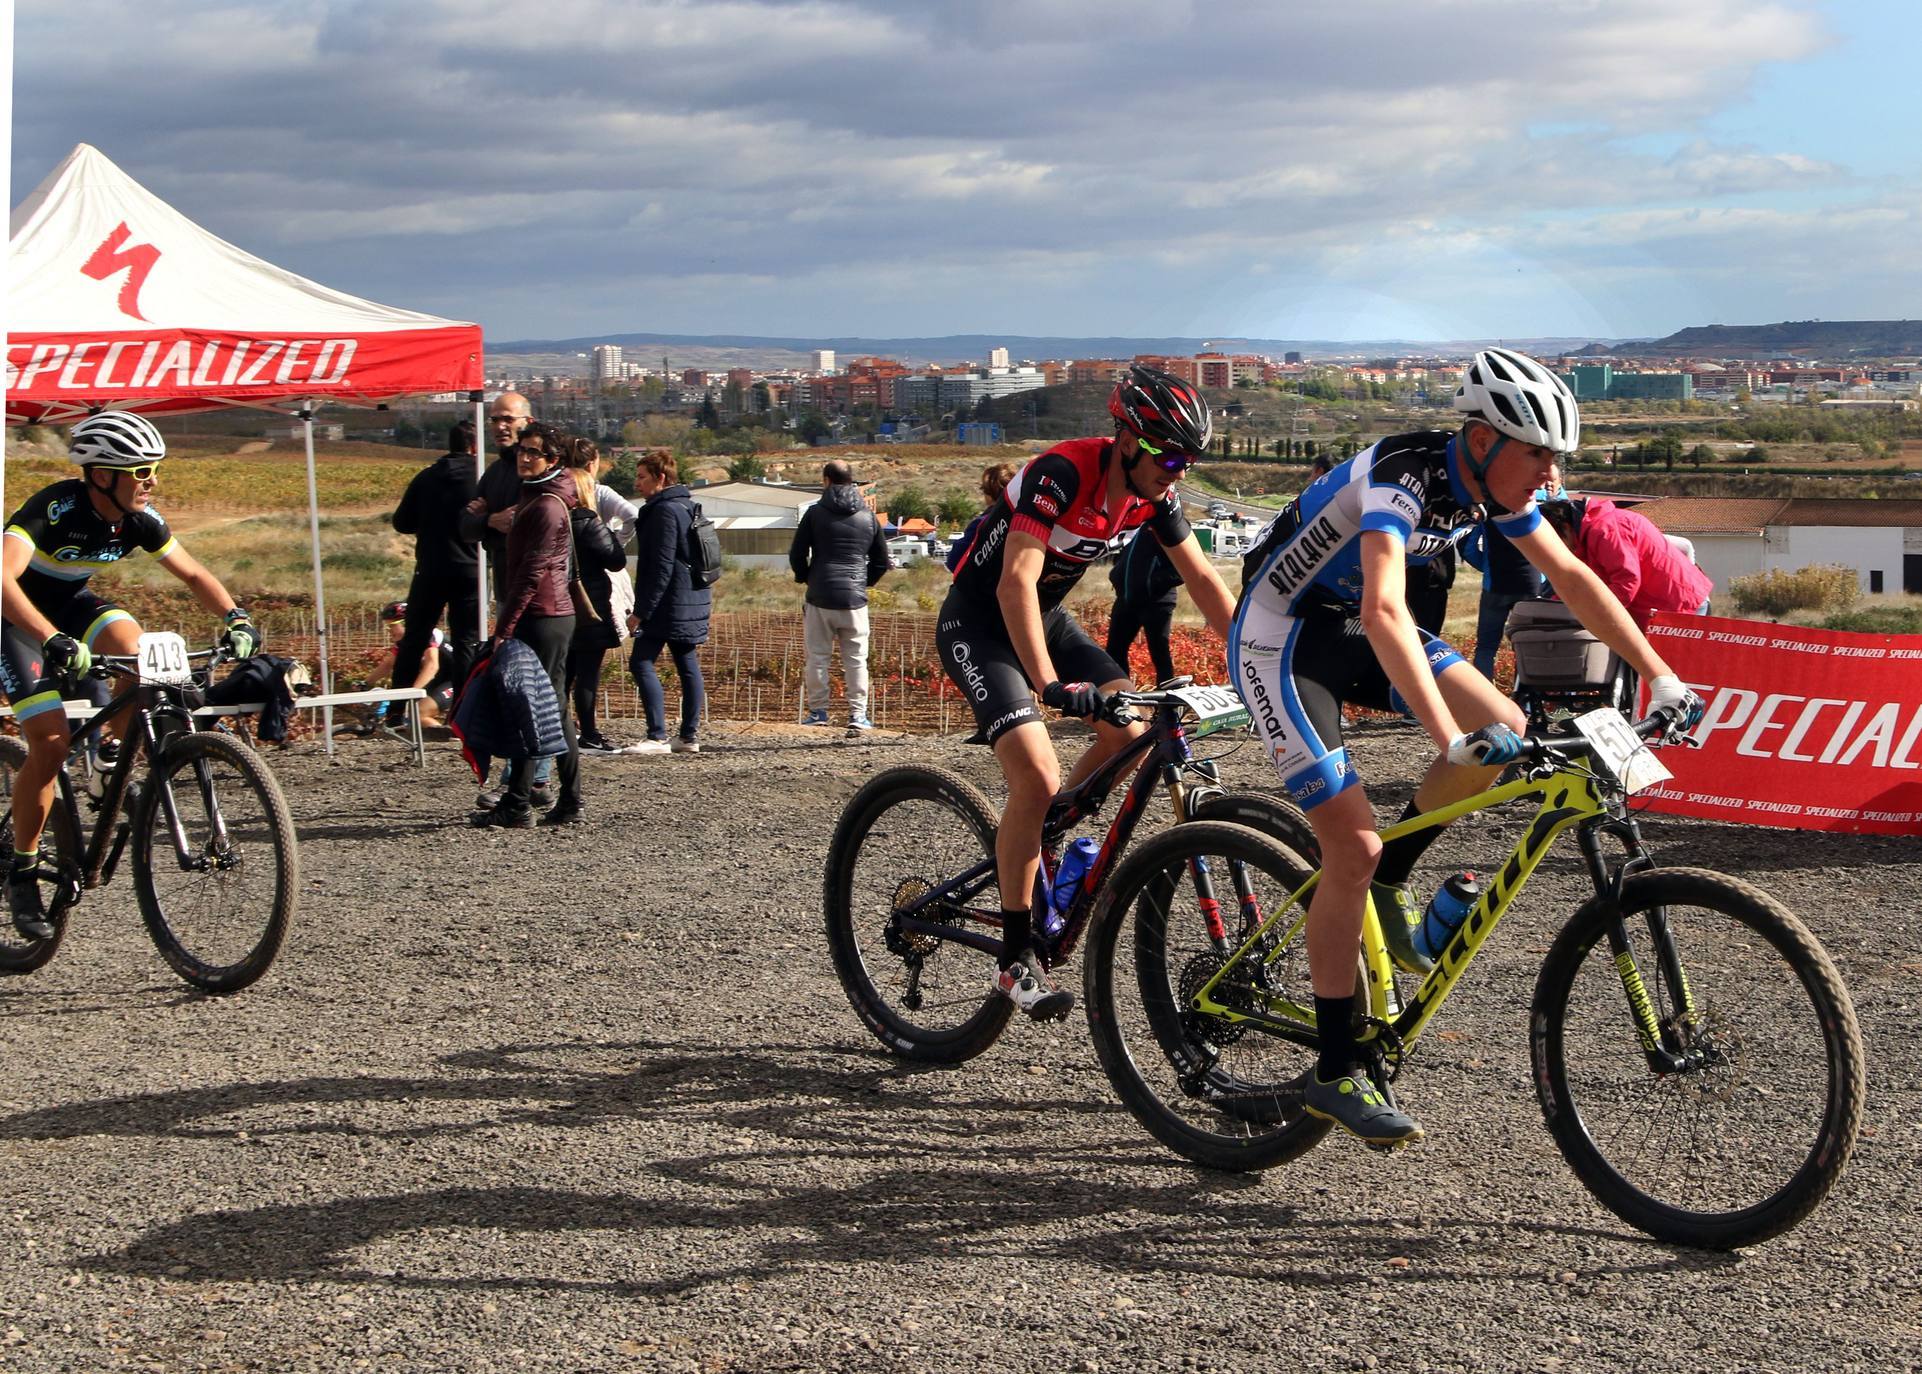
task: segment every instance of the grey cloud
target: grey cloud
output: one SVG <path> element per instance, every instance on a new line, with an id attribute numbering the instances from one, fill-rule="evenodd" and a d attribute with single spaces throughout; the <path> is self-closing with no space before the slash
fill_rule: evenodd
<path id="1" fill-rule="evenodd" d="M 1741 90 L 1762 62 L 1807 56 L 1823 39 L 1806 10 L 1783 2 L 1618 0 L 1608 5 L 1497 2 L 1204 5 L 1128 0 L 904 6 L 867 0 L 604 3 L 574 0 L 165 7 L 159 20 L 118 0 L 33 1 L 20 9 L 14 173 L 16 198 L 77 140 L 86 138 L 224 237 L 347 290 L 477 318 L 499 334 L 560 334 L 658 323 L 623 312 L 673 304 L 675 329 L 761 328 L 766 315 L 806 316 L 831 332 L 886 321 L 937 329 L 996 300 L 1036 331 L 1050 276 L 1162 320 L 1263 262 L 1282 281 L 1406 256 L 1409 223 L 1432 225 L 1433 243 L 1492 220 L 1559 226 L 1633 208 L 1847 182 L 1847 173 L 1781 149 L 1719 147 L 1699 137 L 1672 158 L 1634 154 L 1615 135 L 1688 124 Z M 77 84 L 53 53 L 78 51 L 84 33 L 91 80 Z M 1585 125 L 1585 136 L 1527 134 L 1549 119 Z M 1161 263 L 1165 286 L 1142 286 Z"/>

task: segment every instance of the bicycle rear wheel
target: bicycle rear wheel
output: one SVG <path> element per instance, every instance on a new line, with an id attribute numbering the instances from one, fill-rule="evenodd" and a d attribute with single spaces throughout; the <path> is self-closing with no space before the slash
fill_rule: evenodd
<path id="1" fill-rule="evenodd" d="M 1570 1166 L 1599 1201 L 1630 1224 L 1668 1242 L 1713 1249 L 1733 1249 L 1785 1232 L 1807 1216 L 1832 1188 L 1853 1151 L 1864 1107 L 1863 1049 L 1852 1005 L 1840 976 L 1816 940 L 1787 909 L 1747 883 L 1703 870 L 1673 869 L 1638 875 L 1625 883 L 1619 914 L 1627 948 L 1619 954 L 1610 941 L 1616 915 L 1599 899 L 1584 906 L 1555 939 L 1539 975 L 1530 1030 L 1534 1074 L 1549 1130 Z M 1658 1074 L 1639 1042 L 1623 969 L 1631 958 L 1668 1049 L 1682 1056 L 1686 1067 Z"/>
<path id="2" fill-rule="evenodd" d="M 1151 1135 L 1178 1153 L 1208 1167 L 1239 1171 L 1261 1170 L 1293 1158 L 1322 1140 L 1330 1125 L 1304 1113 L 1300 1093 L 1314 1064 L 1311 991 L 1304 943 L 1295 940 L 1269 960 L 1252 950 L 1212 995 L 1222 1005 L 1273 1008 L 1276 1001 L 1288 1003 L 1305 1038 L 1290 1039 L 1250 1023 L 1192 1010 L 1193 999 L 1226 962 L 1222 945 L 1210 937 L 1203 911 L 1218 899 L 1230 956 L 1266 917 L 1289 906 L 1290 897 L 1311 875 L 1299 857 L 1275 840 L 1237 823 L 1198 821 L 1172 828 L 1145 842 L 1115 873 L 1100 894 L 1090 930 L 1084 989 L 1087 1013 L 1098 1057 L 1118 1095 Z M 1197 885 L 1202 872 L 1213 881 L 1212 898 Z"/>
<path id="3" fill-rule="evenodd" d="M 54 933 L 45 940 L 30 940 L 21 935 L 5 912 L 0 912 L 0 974 L 26 974 L 38 970 L 53 958 L 64 938 L 72 902 L 61 897 L 63 888 L 70 894 L 77 894 L 77 880 L 62 884 L 43 877 L 41 884 L 42 898 Z M 77 875 L 82 849 L 75 819 L 56 790 L 41 840 L 42 865 Z M 16 778 L 28 755 L 25 742 L 15 737 L 0 737 L 0 848 L 8 856 L 14 851 L 12 808 Z"/>
<path id="4" fill-rule="evenodd" d="M 253 751 L 228 735 L 195 733 L 169 739 L 145 782 L 133 826 L 134 885 L 148 932 L 165 961 L 182 979 L 210 993 L 232 993 L 253 984 L 267 971 L 282 945 L 294 908 L 298 886 L 297 840 L 289 811 L 272 773 Z"/>
<path id="5" fill-rule="evenodd" d="M 992 990 L 997 960 L 993 953 L 934 935 L 902 930 L 897 912 L 995 855 L 996 819 L 987 801 L 973 785 L 942 769 L 906 767 L 887 770 L 867 783 L 845 808 L 830 844 L 824 880 L 825 931 L 838 978 L 863 1023 L 897 1056 L 919 1062 L 955 1064 L 977 1056 L 992 1045 L 1009 1020 L 1013 1005 Z M 972 918 L 969 912 L 998 912 L 998 890 L 990 870 L 985 888 L 967 902 L 932 903 L 920 909 L 928 919 L 998 941 L 999 930 Z"/>

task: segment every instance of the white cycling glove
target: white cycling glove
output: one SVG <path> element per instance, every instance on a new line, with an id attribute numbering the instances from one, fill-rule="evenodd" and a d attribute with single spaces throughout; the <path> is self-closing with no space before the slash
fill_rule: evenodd
<path id="1" fill-rule="evenodd" d="M 1505 764 L 1520 756 L 1525 748 L 1525 741 L 1505 724 L 1496 723 L 1481 728 L 1471 733 L 1458 735 L 1450 741 L 1446 753 L 1448 763 L 1469 766 L 1491 766 Z"/>
<path id="2" fill-rule="evenodd" d="M 1701 699 L 1675 675 L 1669 674 L 1649 679 L 1650 712 L 1668 711 L 1674 716 L 1676 732 L 1685 732 L 1691 729 L 1701 720 L 1704 708 Z"/>

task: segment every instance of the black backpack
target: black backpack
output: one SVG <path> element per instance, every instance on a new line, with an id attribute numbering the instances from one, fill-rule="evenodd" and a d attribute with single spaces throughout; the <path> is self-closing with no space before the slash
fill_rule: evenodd
<path id="1" fill-rule="evenodd" d="M 699 589 L 711 587 L 722 574 L 722 552 L 717 528 L 711 520 L 705 516 L 699 503 L 692 503 L 693 516 L 688 532 L 686 553 L 692 587 Z"/>

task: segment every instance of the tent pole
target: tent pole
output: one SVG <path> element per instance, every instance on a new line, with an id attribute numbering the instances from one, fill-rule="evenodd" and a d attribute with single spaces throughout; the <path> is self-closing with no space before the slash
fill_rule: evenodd
<path id="1" fill-rule="evenodd" d="M 490 600 L 487 594 L 488 576 L 486 547 L 484 536 L 477 547 L 477 598 L 479 610 L 478 625 L 480 638 L 484 641 L 490 633 Z M 476 436 L 474 456 L 474 466 L 477 483 L 484 474 L 485 454 L 489 439 L 489 432 L 485 422 L 484 390 L 476 389 L 471 394 L 475 409 L 474 419 Z"/>
<path id="2" fill-rule="evenodd" d="M 312 407 L 310 402 L 298 412 L 303 423 L 315 600 L 317 649 L 320 665 L 321 690 L 324 694 L 332 691 L 318 515 L 317 481 Z M 323 706 L 323 729 L 326 753 L 330 756 L 334 753 L 332 705 Z"/>

